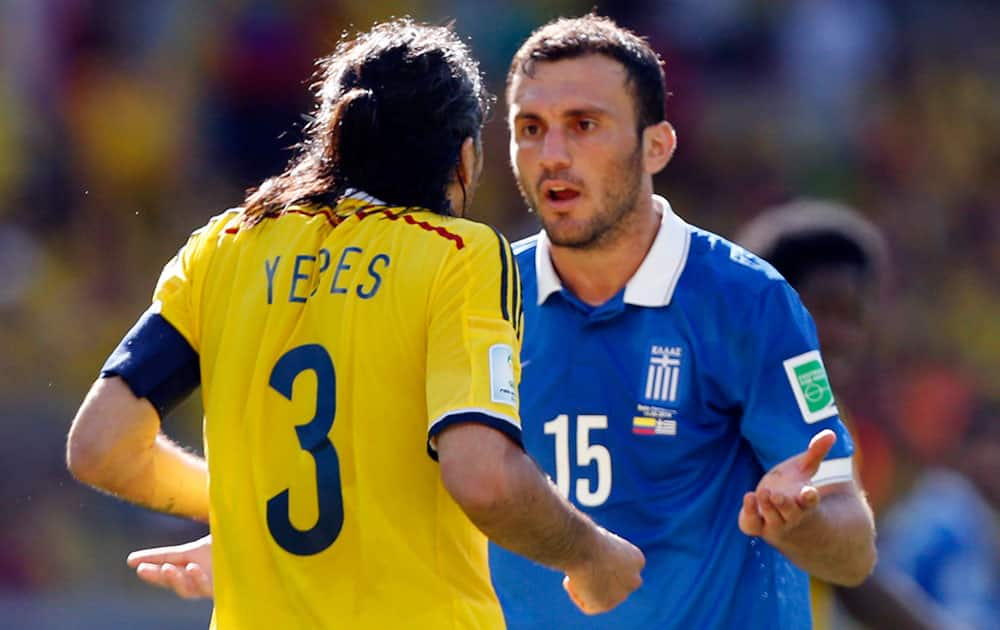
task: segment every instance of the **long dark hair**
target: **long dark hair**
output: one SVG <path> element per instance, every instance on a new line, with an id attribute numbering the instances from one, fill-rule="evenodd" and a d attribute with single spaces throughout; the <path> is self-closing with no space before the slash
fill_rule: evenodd
<path id="1" fill-rule="evenodd" d="M 477 61 L 449 26 L 428 26 L 405 18 L 377 25 L 369 31 L 341 42 L 330 56 L 318 60 L 320 80 L 314 85 L 317 105 L 295 157 L 283 173 L 265 180 L 258 188 L 249 190 L 244 205 L 244 222 L 252 226 L 264 218 L 277 215 L 291 205 L 312 204 L 334 205 L 348 189 L 359 189 L 391 205 L 422 207 L 445 215 L 453 213 L 445 190 L 456 175 L 462 141 L 470 136 L 477 141 L 492 98 L 485 89 Z"/>

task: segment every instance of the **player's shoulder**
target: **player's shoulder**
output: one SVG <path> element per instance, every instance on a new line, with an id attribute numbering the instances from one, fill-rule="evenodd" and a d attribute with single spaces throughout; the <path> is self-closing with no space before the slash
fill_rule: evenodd
<path id="1" fill-rule="evenodd" d="M 242 209 L 237 207 L 228 209 L 211 217 L 206 223 L 192 232 L 185 247 L 193 253 L 211 251 L 218 247 L 220 242 L 238 232 L 242 216 Z"/>
<path id="2" fill-rule="evenodd" d="M 242 215 L 242 208 L 234 207 L 225 210 L 211 217 L 207 223 L 192 232 L 192 237 L 206 237 L 212 235 L 217 235 L 226 231 L 235 232 L 235 228 L 238 224 Z"/>
<path id="3" fill-rule="evenodd" d="M 700 282 L 708 282 L 725 291 L 728 296 L 744 295 L 751 297 L 774 288 L 787 285 L 784 278 L 771 264 L 745 248 L 713 232 L 690 225 L 690 242 L 687 265 Z"/>

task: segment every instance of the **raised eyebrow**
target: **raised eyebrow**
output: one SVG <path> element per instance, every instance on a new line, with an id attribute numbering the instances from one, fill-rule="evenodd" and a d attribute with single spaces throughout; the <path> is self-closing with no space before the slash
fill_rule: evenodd
<path id="1" fill-rule="evenodd" d="M 531 113 L 518 112 L 513 118 L 513 122 L 526 121 L 539 121 L 542 119 L 538 115 Z"/>
<path id="2" fill-rule="evenodd" d="M 585 108 L 578 108 L 565 111 L 562 117 L 569 118 L 581 118 L 602 117 L 608 114 L 608 111 L 599 107 L 589 107 Z"/>
<path id="3" fill-rule="evenodd" d="M 608 110 L 598 107 L 587 107 L 585 108 L 575 108 L 567 110 L 561 113 L 561 118 L 568 119 L 596 117 L 602 117 L 608 115 Z M 513 122 L 526 121 L 542 121 L 542 117 L 537 114 L 529 112 L 518 112 L 513 118 Z"/>

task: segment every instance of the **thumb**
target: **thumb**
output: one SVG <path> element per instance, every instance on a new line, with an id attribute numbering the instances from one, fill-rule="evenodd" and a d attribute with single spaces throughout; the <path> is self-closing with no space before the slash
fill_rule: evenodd
<path id="1" fill-rule="evenodd" d="M 565 576 L 562 583 L 564 589 L 571 600 L 582 612 L 587 613 L 584 602 L 575 591 L 573 587 L 573 582 L 569 576 Z"/>
<path id="2" fill-rule="evenodd" d="M 835 432 L 829 429 L 825 429 L 814 436 L 810 441 L 808 448 L 802 455 L 799 465 L 803 473 L 810 478 L 816 474 L 820 465 L 836 442 L 837 438 Z"/>

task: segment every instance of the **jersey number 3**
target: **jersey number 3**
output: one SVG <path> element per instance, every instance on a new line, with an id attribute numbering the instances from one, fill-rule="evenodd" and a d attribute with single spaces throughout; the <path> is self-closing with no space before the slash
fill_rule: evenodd
<path id="1" fill-rule="evenodd" d="M 300 530 L 291 523 L 289 512 L 289 489 L 283 490 L 267 501 L 267 522 L 269 531 L 277 544 L 290 553 L 303 556 L 316 554 L 328 548 L 337 538 L 341 530 L 344 518 L 338 455 L 328 436 L 334 422 L 336 409 L 336 379 L 333 363 L 327 351 L 320 345 L 310 344 L 296 347 L 283 355 L 274 366 L 269 379 L 270 386 L 291 401 L 294 382 L 300 373 L 311 370 L 315 373 L 317 381 L 315 416 L 307 423 L 295 427 L 300 446 L 312 456 L 315 463 L 318 510 L 317 522 L 308 530 Z"/>

